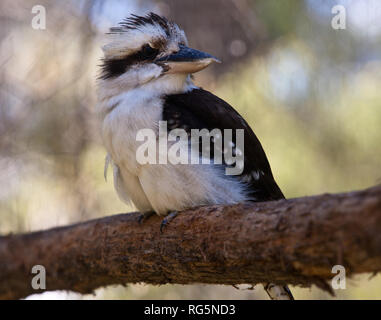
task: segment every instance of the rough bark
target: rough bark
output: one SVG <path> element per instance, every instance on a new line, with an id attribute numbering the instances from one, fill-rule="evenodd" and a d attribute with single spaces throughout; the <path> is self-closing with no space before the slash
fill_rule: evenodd
<path id="1" fill-rule="evenodd" d="M 108 285 L 143 282 L 151 284 L 164 284 L 168 283 L 187 284 L 199 283 L 218 284 L 256 283 L 270 281 L 305 286 L 316 285 L 330 291 L 328 282 L 333 276 L 331 270 L 334 265 L 341 264 L 346 268 L 347 275 L 366 272 L 376 273 L 381 270 L 381 186 L 366 190 L 334 195 L 326 194 L 317 196 L 262 203 L 249 203 L 225 206 L 202 207 L 181 213 L 160 233 L 159 229 L 161 218 L 154 216 L 140 225 L 138 221 L 138 213 L 120 214 L 77 224 L 28 234 L 12 235 L 0 237 L 0 298 L 21 298 L 36 292 L 31 288 L 31 270 L 34 265 L 44 265 L 47 273 L 47 290 L 65 289 L 83 293 L 90 293 L 96 288 Z"/>

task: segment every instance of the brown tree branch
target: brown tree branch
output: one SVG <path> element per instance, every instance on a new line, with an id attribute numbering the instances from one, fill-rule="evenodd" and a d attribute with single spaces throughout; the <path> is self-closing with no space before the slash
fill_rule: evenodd
<path id="1" fill-rule="evenodd" d="M 31 288 L 31 270 L 34 265 L 43 265 L 47 271 L 46 285 L 48 290 L 66 289 L 88 294 L 100 286 L 142 282 L 153 284 L 175 283 L 180 284 L 202 283 L 221 284 L 256 283 L 270 281 L 304 286 L 317 285 L 329 291 L 328 280 L 333 277 L 331 270 L 334 265 L 341 264 L 346 268 L 347 275 L 366 272 L 377 273 L 381 270 L 381 186 L 365 190 L 342 194 L 324 195 L 263 203 L 249 203 L 226 206 L 202 207 L 179 214 L 161 234 L 159 230 L 161 218 L 154 216 L 139 226 L 137 213 L 115 215 L 78 224 L 34 233 L 0 237 L 0 298 L 21 298 L 36 292 Z"/>

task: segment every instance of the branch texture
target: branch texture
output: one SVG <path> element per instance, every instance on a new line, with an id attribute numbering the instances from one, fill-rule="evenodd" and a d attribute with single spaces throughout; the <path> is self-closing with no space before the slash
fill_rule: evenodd
<path id="1" fill-rule="evenodd" d="M 181 213 L 160 233 L 161 218 L 154 216 L 142 224 L 138 223 L 139 213 L 120 214 L 77 224 L 33 233 L 0 237 L 0 299 L 21 298 L 36 292 L 31 286 L 33 275 L 31 271 L 34 265 L 43 265 L 46 269 L 46 290 L 70 290 L 82 293 L 90 293 L 98 287 L 115 284 L 137 283 L 162 284 L 170 283 L 185 284 L 201 283 L 208 284 L 224 284 L 257 283 L 271 281 L 276 283 L 306 286 L 316 285 L 326 290 L 331 290 L 327 283 L 333 276 L 331 270 L 334 265 L 341 264 L 346 268 L 347 275 L 367 272 L 376 273 L 381 271 L 381 185 L 367 190 L 333 195 L 327 194 L 323 195 L 262 203 L 248 203 L 226 206 L 201 207 Z"/>

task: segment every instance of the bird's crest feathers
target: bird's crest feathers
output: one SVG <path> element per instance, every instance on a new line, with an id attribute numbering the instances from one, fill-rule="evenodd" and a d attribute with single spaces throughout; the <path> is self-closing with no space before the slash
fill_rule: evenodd
<path id="1" fill-rule="evenodd" d="M 162 17 L 152 12 L 145 16 L 140 16 L 133 14 L 119 23 L 119 27 L 115 27 L 110 29 L 110 33 L 118 33 L 125 32 L 129 30 L 135 30 L 148 25 L 154 26 L 156 25 L 161 27 L 166 33 L 169 37 L 171 25 L 174 24 L 170 22 L 164 17 Z"/>
<path id="2" fill-rule="evenodd" d="M 187 44 L 187 40 L 184 31 L 179 28 L 178 25 L 152 12 L 145 16 L 132 15 L 124 20 L 116 27 L 112 27 L 107 35 L 107 44 L 102 47 L 106 58 L 120 58 L 130 54 L 141 48 L 144 44 L 149 43 L 154 45 L 154 43 L 164 45 L 172 41 L 177 42 L 181 42 Z"/>

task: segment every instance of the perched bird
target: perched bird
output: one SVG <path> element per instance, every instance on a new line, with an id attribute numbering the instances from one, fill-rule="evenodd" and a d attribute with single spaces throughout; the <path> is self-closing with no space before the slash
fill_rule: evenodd
<path id="1" fill-rule="evenodd" d="M 115 189 L 123 202 L 132 201 L 145 218 L 154 213 L 163 216 L 174 216 L 179 211 L 200 205 L 231 204 L 247 201 L 267 201 L 285 198 L 274 179 L 268 160 L 258 139 L 244 119 L 226 102 L 209 92 L 197 87 L 193 83 L 191 74 L 200 71 L 218 59 L 209 54 L 189 48 L 185 33 L 174 23 L 154 13 L 144 16 L 133 15 L 120 23 L 118 27 L 111 28 L 107 36 L 109 41 L 103 48 L 104 53 L 98 85 L 98 100 L 97 110 L 100 117 L 103 140 L 108 153 L 106 160 L 105 173 L 109 162 L 113 165 Z M 139 131 L 148 129 L 159 135 L 159 121 L 166 121 L 169 130 L 182 128 L 189 135 L 193 129 L 221 130 L 222 137 L 215 134 L 214 138 L 223 140 L 225 129 L 234 130 L 233 135 L 228 144 L 225 139 L 219 149 L 225 152 L 227 147 L 232 147 L 233 154 L 240 154 L 244 159 L 238 175 L 227 175 L 225 170 L 233 165 L 224 158 L 220 164 L 216 164 L 216 148 L 211 155 L 211 164 L 173 163 L 141 164 L 137 158 L 137 152 L 142 143 L 137 137 Z M 272 299 L 292 299 L 292 295 L 286 286 L 277 286 L 271 283 L 264 286 Z M 245 136 L 243 144 L 238 148 L 236 138 L 235 130 L 241 130 Z M 210 150 L 218 144 L 212 139 Z M 168 147 L 176 142 L 168 142 Z M 203 157 L 200 150 L 199 158 Z"/>

